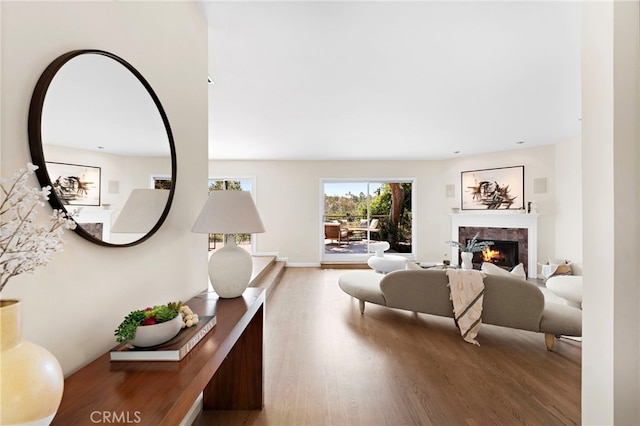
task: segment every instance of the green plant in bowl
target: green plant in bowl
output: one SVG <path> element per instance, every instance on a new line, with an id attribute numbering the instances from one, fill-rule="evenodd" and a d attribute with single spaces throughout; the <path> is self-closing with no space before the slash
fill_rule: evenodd
<path id="1" fill-rule="evenodd" d="M 180 315 L 180 309 L 182 305 L 181 301 L 177 302 L 170 302 L 165 305 L 161 305 L 147 308 L 143 310 L 136 310 L 129 313 L 115 331 L 116 341 L 123 342 L 132 341 L 136 336 L 138 327 L 146 327 L 164 323 L 173 320 L 175 317 Z"/>

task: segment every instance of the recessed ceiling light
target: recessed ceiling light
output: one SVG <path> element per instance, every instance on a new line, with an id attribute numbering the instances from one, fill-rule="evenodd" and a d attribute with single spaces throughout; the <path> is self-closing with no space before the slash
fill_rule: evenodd
<path id="1" fill-rule="evenodd" d="M 103 150 L 105 148 L 102 146 L 98 146 L 96 147 L 100 150 Z"/>
<path id="2" fill-rule="evenodd" d="M 523 144 L 526 142 L 524 141 L 517 141 L 516 144 Z"/>
<path id="3" fill-rule="evenodd" d="M 457 150 L 453 152 L 454 154 L 458 154 L 462 151 Z"/>

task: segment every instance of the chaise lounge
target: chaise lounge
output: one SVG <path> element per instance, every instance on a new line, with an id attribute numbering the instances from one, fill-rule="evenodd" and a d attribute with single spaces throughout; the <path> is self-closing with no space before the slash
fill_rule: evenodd
<path id="1" fill-rule="evenodd" d="M 563 336 L 582 336 L 582 313 L 580 309 L 555 303 L 546 303 L 542 292 L 535 284 L 512 277 L 495 275 L 486 275 L 484 279 L 485 290 L 482 313 L 482 323 L 544 333 L 546 346 L 549 351 L 553 350 L 556 338 Z M 453 318 L 453 305 L 450 299 L 449 281 L 445 270 L 425 269 L 406 269 L 391 272 L 385 275 L 369 271 L 349 271 L 339 276 L 339 286 L 346 293 L 358 299 L 361 313 L 364 314 L 365 302 L 372 303 L 388 307 Z"/>

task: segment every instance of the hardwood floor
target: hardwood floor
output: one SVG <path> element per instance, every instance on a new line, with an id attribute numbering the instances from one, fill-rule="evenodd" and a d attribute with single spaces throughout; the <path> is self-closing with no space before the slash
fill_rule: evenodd
<path id="1" fill-rule="evenodd" d="M 546 351 L 543 334 L 483 325 L 478 336 L 480 347 L 464 342 L 450 319 L 396 310 L 368 304 L 364 315 L 360 315 L 357 301 L 338 289 L 337 278 L 345 271 L 310 268 L 287 268 L 266 306 L 265 342 L 265 406 L 262 411 L 206 412 L 197 419 L 196 425 L 477 425 L 485 424 L 506 425 L 556 425 L 580 423 L 581 385 L 581 342 L 564 339 L 558 341 L 554 352 Z"/>

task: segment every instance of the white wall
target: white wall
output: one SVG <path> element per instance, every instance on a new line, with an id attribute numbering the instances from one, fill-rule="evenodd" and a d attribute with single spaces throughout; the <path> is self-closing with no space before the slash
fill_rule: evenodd
<path id="1" fill-rule="evenodd" d="M 427 165 L 423 162 L 335 161 L 210 161 L 209 172 L 211 176 L 223 176 L 230 175 L 255 176 L 256 180 L 255 194 L 257 206 L 266 229 L 265 233 L 256 235 L 256 249 L 258 253 L 278 253 L 280 257 L 287 258 L 291 264 L 319 265 L 321 246 L 320 182 L 322 178 L 351 178 L 420 177 L 422 182 L 435 180 L 440 166 L 435 163 Z M 427 207 L 431 199 L 429 193 L 418 181 L 416 188 L 418 194 L 425 192 L 425 196 L 419 198 L 415 214 L 420 211 L 429 220 L 432 210 Z M 422 227 L 417 230 L 420 240 L 428 228 Z"/>
<path id="2" fill-rule="evenodd" d="M 578 139 L 555 145 L 555 165 L 556 177 L 554 182 L 546 182 L 554 187 L 556 208 L 555 213 L 555 257 L 568 260 L 582 262 L 583 258 L 582 249 L 582 193 L 583 189 L 582 180 L 582 154 L 581 139 Z"/>
<path id="3" fill-rule="evenodd" d="M 207 164 L 202 159 L 207 157 L 207 28 L 194 2 L 1 2 L 2 59 L 1 77 L 2 123 L 0 145 L 2 175 L 7 176 L 30 161 L 27 138 L 27 118 L 30 99 L 37 80 L 46 66 L 60 54 L 76 49 L 91 48 L 107 50 L 127 60 L 148 80 L 161 101 L 169 119 L 176 144 L 178 165 L 177 186 L 173 207 L 164 225 L 151 239 L 140 245 L 128 248 L 107 248 L 90 243 L 71 232 L 66 233 L 64 251 L 56 255 L 53 262 L 31 274 L 25 274 L 12 278 L 1 297 L 22 299 L 24 306 L 24 337 L 49 349 L 60 360 L 66 375 L 115 346 L 114 329 L 131 310 L 179 299 L 185 300 L 207 287 L 206 236 L 191 233 L 190 229 L 207 195 Z M 38 213 L 42 217 L 47 216 L 51 209 L 47 206 Z"/>
<path id="4" fill-rule="evenodd" d="M 468 170 L 521 165 L 525 165 L 525 199 L 535 201 L 541 214 L 539 221 L 539 243 L 538 258 L 542 260 L 562 254 L 556 252 L 556 217 L 559 213 L 559 207 L 556 201 L 556 148 L 552 146 L 518 149 L 512 151 L 438 161 L 210 161 L 209 176 L 254 176 L 256 180 L 256 197 L 257 205 L 266 228 L 266 233 L 257 235 L 257 253 L 277 253 L 291 264 L 319 264 L 321 239 L 320 192 L 320 179 L 325 178 L 358 178 L 415 177 L 415 191 L 417 204 L 415 210 L 417 243 L 416 252 L 418 261 L 442 260 L 444 253 L 450 253 L 450 247 L 444 242 L 450 239 L 450 219 L 451 207 L 460 206 L 460 172 Z M 580 253 L 581 240 L 578 235 L 562 249 L 569 255 L 576 255 Z M 548 191 L 543 194 L 533 194 L 533 182 L 534 178 L 546 178 Z M 580 168 L 563 169 L 563 174 L 573 181 L 579 181 Z M 455 198 L 446 198 L 445 188 L 449 183 L 456 186 Z M 579 216 L 580 210 L 571 205 L 568 212 L 561 212 L 565 217 Z"/>
<path id="5" fill-rule="evenodd" d="M 619 424 L 624 425 L 640 424 L 640 278 L 637 259 L 640 254 L 639 236 L 640 200 L 638 190 L 640 183 L 639 119 L 640 115 L 640 12 L 638 2 L 583 2 L 582 25 L 582 76 L 583 216 L 584 256 L 582 398 L 582 422 L 587 425 Z"/>

